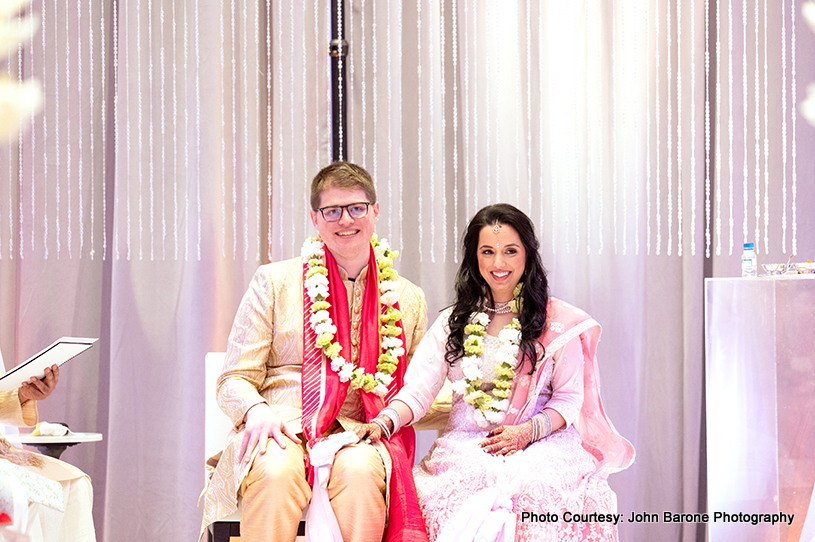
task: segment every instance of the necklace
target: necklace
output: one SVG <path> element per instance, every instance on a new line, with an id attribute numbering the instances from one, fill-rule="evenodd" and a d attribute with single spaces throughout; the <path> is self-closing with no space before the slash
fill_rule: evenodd
<path id="1" fill-rule="evenodd" d="M 511 302 L 496 302 L 493 306 L 485 305 L 483 310 L 496 314 L 507 314 L 514 311 L 513 310 L 514 307 L 511 306 Z"/>
<path id="2" fill-rule="evenodd" d="M 316 345 L 321 348 L 323 355 L 330 360 L 331 369 L 337 373 L 342 383 L 350 380 L 351 387 L 383 397 L 387 392 L 400 359 L 405 353 L 403 342 L 400 337 L 403 329 L 397 324 L 401 317 L 400 311 L 393 306 L 398 300 L 398 275 L 393 266 L 393 259 L 398 256 L 398 252 L 391 250 L 385 238 L 379 241 L 374 234 L 372 241 L 378 272 L 378 287 L 380 294 L 380 303 L 388 307 L 380 316 L 380 353 L 375 374 L 366 373 L 364 368 L 355 366 L 341 355 L 342 347 L 334 338 L 337 330 L 331 317 L 332 305 L 326 300 L 329 291 L 328 270 L 325 264 L 325 246 L 319 236 L 307 239 L 302 248 L 301 256 L 307 268 L 304 286 L 312 302 L 311 309 L 310 325 L 316 336 Z"/>
<path id="3" fill-rule="evenodd" d="M 496 370 L 498 377 L 492 381 L 496 387 L 490 392 L 484 392 L 479 389 L 483 382 L 482 357 L 484 350 L 483 341 L 489 321 L 489 316 L 484 312 L 478 312 L 471 315 L 470 322 L 465 328 L 464 350 L 466 355 L 462 359 L 461 366 L 464 377 L 452 384 L 453 391 L 463 396 L 465 402 L 473 407 L 473 419 L 479 427 L 487 427 L 491 424 L 500 424 L 505 418 L 518 360 L 517 359 L 521 336 L 521 325 L 516 317 L 498 333 L 500 344 L 497 356 L 500 363 Z"/>
<path id="4" fill-rule="evenodd" d="M 483 310 L 495 314 L 506 314 L 514 312 L 519 313 L 522 306 L 522 301 L 523 283 L 519 282 L 513 290 L 513 297 L 510 301 L 504 302 L 498 302 L 490 306 L 485 302 L 483 306 Z"/>

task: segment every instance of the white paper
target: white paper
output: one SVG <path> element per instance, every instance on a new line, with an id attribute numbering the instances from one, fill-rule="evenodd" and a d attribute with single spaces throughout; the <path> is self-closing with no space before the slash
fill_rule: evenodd
<path id="1" fill-rule="evenodd" d="M 91 338 L 62 337 L 51 345 L 21 364 L 11 369 L 4 375 L 0 377 L 0 391 L 11 391 L 19 388 L 23 382 L 29 381 L 31 377 L 42 378 L 46 375 L 44 369 L 55 364 L 59 366 L 83 352 L 92 346 L 99 339 Z"/>

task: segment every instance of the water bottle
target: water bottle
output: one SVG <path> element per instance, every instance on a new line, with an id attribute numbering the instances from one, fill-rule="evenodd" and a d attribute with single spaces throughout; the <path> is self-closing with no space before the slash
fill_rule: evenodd
<path id="1" fill-rule="evenodd" d="M 745 243 L 744 245 L 742 257 L 742 277 L 757 277 L 757 255 L 754 247 L 754 243 Z"/>

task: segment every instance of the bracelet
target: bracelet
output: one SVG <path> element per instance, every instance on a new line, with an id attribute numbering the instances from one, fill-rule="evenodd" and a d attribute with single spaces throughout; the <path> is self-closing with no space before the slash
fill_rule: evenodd
<path id="1" fill-rule="evenodd" d="M 540 416 L 537 415 L 532 418 L 533 426 L 533 442 L 535 442 L 541 438 L 542 430 L 542 420 Z"/>
<path id="2" fill-rule="evenodd" d="M 390 407 L 386 407 L 380 412 L 378 416 L 385 416 L 391 420 L 393 424 L 393 429 L 392 434 L 398 432 L 402 425 L 401 417 L 398 412 L 394 408 Z"/>
<path id="3" fill-rule="evenodd" d="M 384 438 L 389 439 L 391 438 L 392 434 L 388 428 L 386 423 L 382 420 L 378 418 L 375 418 L 370 421 L 377 425 L 382 430 Z"/>
<path id="4" fill-rule="evenodd" d="M 552 434 L 552 427 L 551 420 L 547 412 L 545 410 L 541 412 L 542 419 L 544 426 L 544 430 L 543 434 L 541 438 L 545 438 Z"/>
<path id="5" fill-rule="evenodd" d="M 548 437 L 552 432 L 551 420 L 548 414 L 544 410 L 542 412 L 532 418 L 532 442 Z"/>

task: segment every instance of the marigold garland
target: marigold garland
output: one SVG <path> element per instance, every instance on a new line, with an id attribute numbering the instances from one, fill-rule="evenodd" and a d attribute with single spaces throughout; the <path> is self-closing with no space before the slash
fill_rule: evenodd
<path id="1" fill-rule="evenodd" d="M 316 343 L 330 362 L 331 369 L 338 374 L 341 382 L 350 381 L 351 387 L 383 397 L 393 379 L 392 374 L 396 371 L 400 357 L 405 354 L 404 345 L 400 337 L 402 329 L 396 324 L 401 318 L 401 312 L 393 306 L 398 300 L 398 274 L 393 267 L 393 260 L 398 256 L 398 252 L 391 250 L 385 238 L 380 241 L 375 234 L 371 241 L 373 245 L 378 271 L 380 302 L 388 307 L 380 316 L 380 353 L 375 374 L 368 373 L 361 367 L 356 366 L 341 355 L 342 346 L 334 339 L 337 331 L 329 312 L 328 270 L 325 264 L 325 246 L 319 236 L 307 239 L 302 248 L 301 256 L 307 267 L 306 277 L 304 285 L 312 301 L 310 323 L 317 337 Z"/>
<path id="2" fill-rule="evenodd" d="M 498 377 L 492 381 L 496 387 L 489 393 L 479 390 L 483 383 L 482 356 L 484 352 L 483 339 L 486 334 L 486 327 L 489 323 L 489 317 L 484 311 L 472 314 L 469 324 L 465 326 L 464 356 L 461 363 L 463 378 L 453 383 L 453 391 L 463 396 L 465 402 L 473 407 L 473 419 L 479 427 L 487 427 L 492 424 L 500 424 L 505 418 L 514 377 L 521 336 L 521 325 L 516 317 L 498 333 L 500 343 L 497 355 L 500 362 L 496 370 Z"/>

